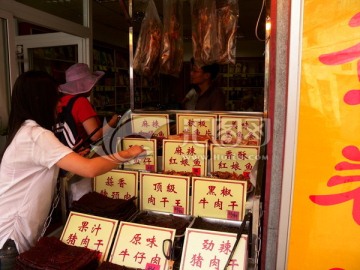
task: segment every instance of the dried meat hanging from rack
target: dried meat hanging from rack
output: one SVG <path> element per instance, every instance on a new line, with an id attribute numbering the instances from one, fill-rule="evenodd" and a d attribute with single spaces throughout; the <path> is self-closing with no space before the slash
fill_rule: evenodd
<path id="1" fill-rule="evenodd" d="M 218 53 L 219 46 L 217 36 L 217 30 L 216 7 L 216 1 L 202 0 L 198 0 L 194 1 L 191 1 L 192 37 L 193 51 L 193 55 L 196 65 L 201 66 L 208 65 L 218 61 Z"/>
<path id="2" fill-rule="evenodd" d="M 239 13 L 239 9 L 237 0 L 216 0 L 217 25 L 217 33 L 219 48 L 219 53 L 218 64 L 235 64 L 236 60 L 236 36 L 238 19 Z"/>
<path id="3" fill-rule="evenodd" d="M 163 20 L 164 24 L 160 64 L 160 73 L 166 74 L 174 76 L 178 76 L 182 68 L 183 58 L 183 16 L 182 12 L 183 8 L 183 0 L 164 0 L 163 5 L 164 16 Z"/>
<path id="4" fill-rule="evenodd" d="M 134 71 L 143 76 L 149 78 L 153 77 L 159 70 L 159 59 L 161 47 L 162 31 L 162 24 L 157 11 L 154 1 L 150 0 L 146 9 L 144 18 L 141 25 L 140 34 L 138 40 L 134 58 L 133 67 Z"/>

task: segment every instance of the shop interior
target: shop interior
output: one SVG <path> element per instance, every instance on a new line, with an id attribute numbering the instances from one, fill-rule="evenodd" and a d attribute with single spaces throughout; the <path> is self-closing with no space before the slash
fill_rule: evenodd
<path id="1" fill-rule="evenodd" d="M 122 113 L 129 108 L 151 110 L 179 110 L 183 109 L 181 102 L 189 89 L 190 81 L 190 59 L 193 53 L 192 39 L 191 6 L 190 1 L 181 1 L 182 19 L 183 64 L 179 70 L 170 75 L 159 72 L 150 76 L 144 76 L 135 71 L 132 79 L 129 74 L 130 56 L 134 57 L 140 33 L 148 2 L 147 0 L 120 1 L 94 0 L 92 4 L 93 16 L 92 24 L 93 30 L 93 69 L 106 71 L 106 75 L 95 90 L 92 99 L 94 105 L 100 113 L 105 115 L 110 112 Z M 217 85 L 222 88 L 226 96 L 226 111 L 263 112 L 266 104 L 265 81 L 265 53 L 268 37 L 265 30 L 265 25 L 269 12 L 269 4 L 264 0 L 249 1 L 241 0 L 238 3 L 238 19 L 235 35 L 236 51 L 234 63 L 222 64 L 217 80 Z M 54 48 L 34 49 L 32 66 L 36 67 L 53 66 L 51 72 L 61 81 L 65 80 L 62 70 L 70 65 L 69 61 L 75 61 L 74 47 Z M 82 23 L 82 1 L 28 1 L 18 0 L 22 3 L 78 23 Z M 32 25 L 28 22 L 19 22 L 19 35 L 46 33 L 54 30 Z M 156 10 L 161 20 L 164 16 L 164 9 L 163 0 L 155 0 Z M 129 34 L 130 30 L 133 45 L 129 44 Z M 41 57 L 44 53 L 48 56 L 46 62 Z M 60 57 L 64 57 L 64 62 L 58 61 Z M 130 103 L 133 95 L 133 104 Z"/>
<path id="2" fill-rule="evenodd" d="M 92 45 L 90 51 L 92 56 L 90 60 L 93 70 L 105 71 L 105 75 L 96 86 L 90 99 L 99 114 L 105 118 L 115 113 L 129 117 L 128 112 L 151 114 L 169 114 L 173 120 L 178 112 L 185 112 L 181 101 L 189 90 L 190 80 L 190 60 L 192 56 L 192 33 L 191 4 L 189 0 L 182 1 L 183 39 L 183 60 L 181 69 L 176 75 L 157 73 L 149 77 L 132 71 L 134 57 L 142 28 L 142 23 L 145 17 L 149 0 L 92 0 Z M 235 33 L 236 51 L 235 63 L 220 64 L 220 72 L 216 81 L 218 87 L 221 87 L 226 97 L 226 114 L 262 119 L 267 111 L 267 50 L 269 35 L 266 26 L 270 5 L 268 0 L 238 0 L 239 15 Z M 82 59 L 74 44 L 65 46 L 49 46 L 33 48 L 28 51 L 29 62 L 25 64 L 23 51 L 19 50 L 17 57 L 18 69 L 22 71 L 32 68 L 48 71 L 61 83 L 65 82 L 65 69 Z M 264 190 L 265 159 L 256 164 L 255 187 L 252 191 L 251 198 L 258 198 L 246 204 L 252 209 L 253 219 L 247 233 L 252 236 L 248 249 L 249 255 L 248 269 L 257 269 L 259 263 L 261 238 L 259 231 L 261 220 L 261 203 Z M 82 14 L 83 1 L 66 0 L 48 1 L 36 1 L 16 0 L 18 2 L 80 24 L 86 19 Z M 58 226 L 64 224 L 69 208 L 69 200 L 67 192 L 71 189 L 71 184 L 80 180 L 71 174 L 66 177 L 61 203 L 55 211 L 49 230 L 49 235 L 61 232 Z M 56 30 L 33 24 L 32 22 L 19 19 L 17 23 L 17 36 L 24 36 L 58 32 Z M 263 130 L 259 130 L 260 139 L 257 143 L 259 149 L 258 156 L 266 156 L 266 149 L 263 143 L 266 139 Z M 154 0 L 159 17 L 163 20 L 165 8 L 163 0 Z M 175 128 L 170 130 L 171 136 L 176 133 Z M 128 120 L 124 116 L 124 122 Z"/>

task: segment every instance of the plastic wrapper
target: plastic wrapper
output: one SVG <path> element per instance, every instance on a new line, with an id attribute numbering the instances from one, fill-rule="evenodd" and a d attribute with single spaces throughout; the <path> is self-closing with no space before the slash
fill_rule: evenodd
<path id="1" fill-rule="evenodd" d="M 157 11 L 154 1 L 150 0 L 147 7 L 144 18 L 141 25 L 140 34 L 138 40 L 133 63 L 133 67 L 134 71 L 141 75 L 145 77 L 150 78 L 156 74 L 159 70 L 159 61 L 161 48 L 162 32 L 162 24 Z"/>
<path id="2" fill-rule="evenodd" d="M 192 30 L 193 57 L 197 66 L 202 66 L 211 64 L 217 62 L 219 44 L 218 46 L 217 32 L 216 1 L 200 0 L 191 2 Z"/>
<path id="3" fill-rule="evenodd" d="M 236 36 L 239 11 L 237 0 L 219 0 L 216 2 L 217 24 L 217 28 L 218 46 L 219 44 L 218 52 L 219 54 L 217 63 L 222 64 L 235 64 L 236 60 Z"/>
<path id="4" fill-rule="evenodd" d="M 174 76 L 178 76 L 182 68 L 183 60 L 183 13 L 183 0 L 164 0 L 163 11 L 164 9 L 164 16 L 163 20 L 164 24 L 161 54 L 160 65 L 160 73 L 166 74 Z"/>

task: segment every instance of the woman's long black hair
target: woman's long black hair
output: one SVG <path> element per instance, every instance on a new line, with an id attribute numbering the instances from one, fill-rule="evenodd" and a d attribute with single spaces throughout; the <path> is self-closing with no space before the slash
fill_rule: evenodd
<path id="1" fill-rule="evenodd" d="M 0 155 L 1 160 L 6 149 L 10 144 L 25 120 L 33 120 L 45 129 L 52 130 L 56 120 L 56 109 L 59 98 L 58 91 L 58 84 L 52 76 L 43 71 L 27 71 L 19 76 L 16 81 L 13 88 L 11 98 L 11 108 L 8 125 L 9 126 L 7 138 L 4 151 Z"/>

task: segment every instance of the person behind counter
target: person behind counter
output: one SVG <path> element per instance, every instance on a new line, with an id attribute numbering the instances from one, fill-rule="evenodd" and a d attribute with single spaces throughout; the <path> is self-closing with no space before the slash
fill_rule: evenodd
<path id="1" fill-rule="evenodd" d="M 84 177 L 94 177 L 118 167 L 119 163 L 131 160 L 141 154 L 145 154 L 145 150 L 140 146 L 136 145 L 126 150 L 105 156 L 99 156 L 89 159 L 82 156 L 60 142 L 52 131 L 56 121 L 56 110 L 58 103 L 58 85 L 50 75 L 41 71 L 28 71 L 18 77 L 13 88 L 11 100 L 11 110 L 9 118 L 9 130 L 5 148 L 0 157 L 0 266 L 0 270 L 13 269 L 17 254 L 30 249 L 43 234 L 44 224 L 50 210 L 56 184 L 59 168 L 63 169 Z"/>
<path id="2" fill-rule="evenodd" d="M 191 84 L 196 86 L 193 88 L 196 89 L 196 95 L 191 95 L 191 100 L 187 101 L 188 104 L 196 99 L 195 110 L 225 111 L 225 96 L 221 89 L 216 87 L 215 81 L 217 77 L 219 70 L 219 65 L 215 63 L 210 65 L 199 67 L 195 62 L 193 57 L 191 60 L 191 70 L 190 74 Z"/>
<path id="3" fill-rule="evenodd" d="M 88 139 L 92 142 L 99 140 L 109 129 L 116 127 L 119 118 L 117 114 L 114 114 L 107 124 L 102 128 L 98 129 L 90 138 L 87 137 L 93 132 L 102 125 L 96 112 L 88 99 L 91 93 L 91 91 L 96 84 L 105 74 L 103 71 L 99 71 L 91 72 L 87 64 L 83 63 L 77 63 L 68 68 L 65 73 L 66 79 L 66 83 L 60 85 L 59 90 L 62 94 L 60 101 L 60 106 L 58 107 L 59 113 L 68 104 L 71 99 L 78 96 L 73 105 L 71 112 L 77 128 L 77 132 L 79 137 L 77 141 L 79 142 L 83 142 Z"/>

